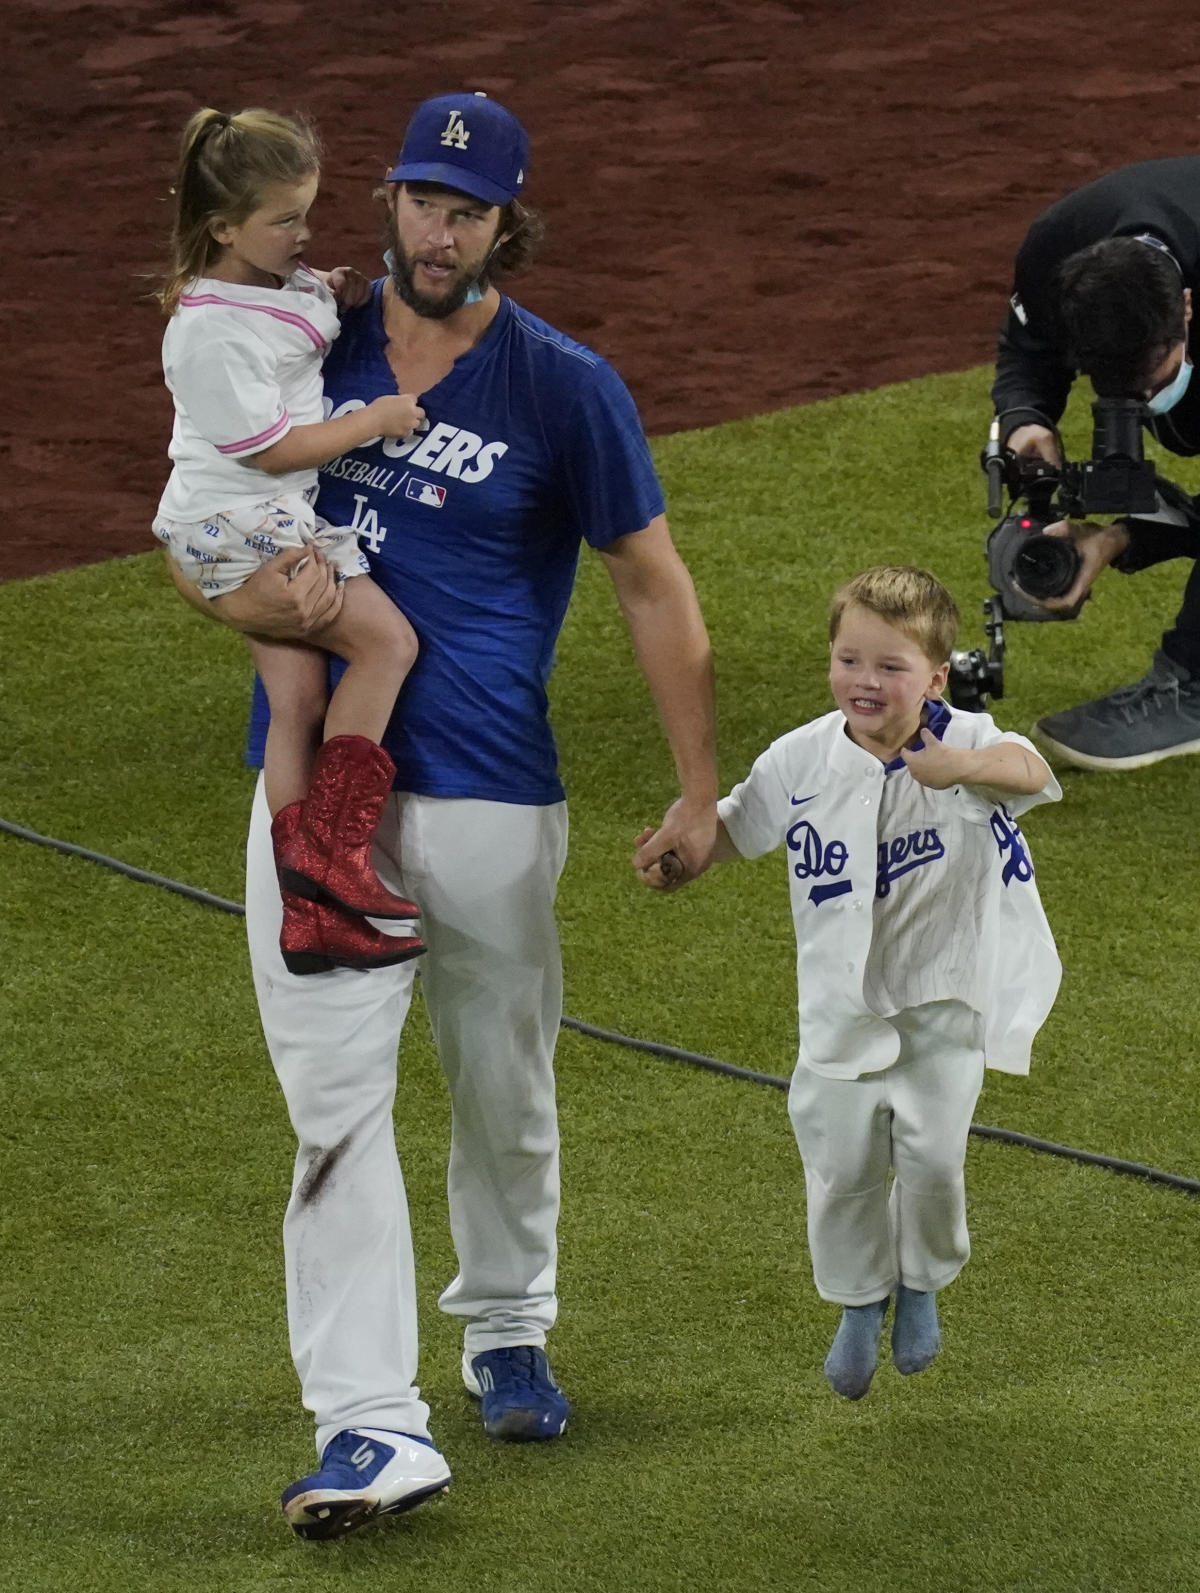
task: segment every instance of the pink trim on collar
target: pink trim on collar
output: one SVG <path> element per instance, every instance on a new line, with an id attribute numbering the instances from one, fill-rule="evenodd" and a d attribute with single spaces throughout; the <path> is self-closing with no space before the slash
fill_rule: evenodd
<path id="1" fill-rule="evenodd" d="M 180 300 L 180 306 L 189 308 L 206 305 L 217 305 L 264 313 L 276 319 L 297 327 L 308 336 L 316 348 L 323 351 L 327 346 L 327 341 L 307 319 L 296 313 L 266 305 L 255 304 L 226 299 L 214 294 L 182 294 Z"/>

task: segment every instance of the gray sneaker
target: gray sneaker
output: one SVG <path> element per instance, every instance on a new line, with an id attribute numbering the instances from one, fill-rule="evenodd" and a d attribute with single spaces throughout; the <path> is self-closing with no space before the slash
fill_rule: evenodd
<path id="1" fill-rule="evenodd" d="M 1121 770 L 1142 767 L 1169 757 L 1200 751 L 1200 676 L 1191 675 L 1158 650 L 1149 673 L 1141 680 L 1102 697 L 1038 721 L 1030 731 L 1036 741 L 1058 759 L 1084 768 Z"/>

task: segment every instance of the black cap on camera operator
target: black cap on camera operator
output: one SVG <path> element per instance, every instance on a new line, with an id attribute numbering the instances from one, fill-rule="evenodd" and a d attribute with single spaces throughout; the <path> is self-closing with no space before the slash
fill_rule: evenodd
<path id="1" fill-rule="evenodd" d="M 1122 168 L 1066 196 L 1035 220 L 1017 256 L 1011 308 L 1000 340 L 992 395 L 1008 449 L 1060 463 L 1054 431 L 1078 371 L 1086 374 L 1100 397 L 1141 397 L 1151 410 L 1150 429 L 1165 448 L 1178 455 L 1200 454 L 1200 379 L 1193 379 L 1188 343 L 1192 327 L 1192 291 L 1200 282 L 1200 160 L 1200 156 L 1149 161 Z M 1142 681 L 1038 721 L 1034 734 L 1068 762 L 1099 768 L 1131 768 L 1200 748 L 1200 572 L 1197 564 L 1188 581 L 1182 608 Z M 1067 609 L 1078 603 L 1107 564 L 1127 574 L 1173 557 L 1200 557 L 1200 505 L 1191 504 L 1185 526 L 1132 518 L 1101 527 L 1064 522 L 1051 533 L 1072 536 L 1081 559 L 1073 589 L 1045 606 Z"/>

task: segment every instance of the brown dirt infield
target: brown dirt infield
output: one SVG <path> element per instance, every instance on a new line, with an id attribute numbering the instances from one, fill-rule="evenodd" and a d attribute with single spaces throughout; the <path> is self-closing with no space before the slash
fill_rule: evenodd
<path id="1" fill-rule="evenodd" d="M 1003 308 L 1012 254 L 1031 216 L 1058 194 L 1122 162 L 1197 148 L 1200 53 L 1178 4 L 1016 0 L 992 10 L 969 0 L 692 1 L 483 0 L 412 8 L 274 0 L 243 6 L 218 0 L 0 0 L 7 79 L 3 195 L 9 330 L 3 341 L 5 464 L 0 579 L 150 548 L 148 523 L 165 475 L 170 410 L 160 382 L 158 310 L 140 298 L 158 259 L 171 157 L 180 124 L 199 103 L 305 109 L 318 119 L 329 150 L 313 261 L 373 269 L 377 253 L 369 195 L 417 99 L 457 88 L 481 88 L 504 100 L 525 120 L 534 141 L 530 196 L 551 226 L 541 261 L 512 291 L 534 310 L 612 358 L 633 388 L 651 432 L 673 431 L 985 360 Z"/>

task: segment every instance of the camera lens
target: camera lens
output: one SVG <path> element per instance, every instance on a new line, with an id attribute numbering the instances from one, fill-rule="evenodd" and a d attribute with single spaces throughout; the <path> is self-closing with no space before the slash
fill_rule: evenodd
<path id="1" fill-rule="evenodd" d="M 1039 600 L 1064 596 L 1074 583 L 1079 567 L 1079 557 L 1071 539 L 1035 534 L 1024 542 L 1015 555 L 1013 568 L 1017 585 L 1030 596 Z"/>

